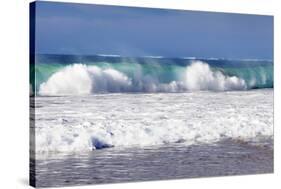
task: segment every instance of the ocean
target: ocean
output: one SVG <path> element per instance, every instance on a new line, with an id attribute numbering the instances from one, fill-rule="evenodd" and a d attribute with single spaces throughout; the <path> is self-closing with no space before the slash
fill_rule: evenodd
<path id="1" fill-rule="evenodd" d="M 134 58 L 111 55 L 82 56 L 66 55 L 37 55 L 35 62 L 31 67 L 30 91 L 31 95 L 31 113 L 32 130 L 35 148 L 31 150 L 31 168 L 38 187 L 94 184 L 152 180 L 220 176 L 246 174 L 273 173 L 273 62 L 269 60 L 238 60 L 216 59 L 148 57 Z"/>

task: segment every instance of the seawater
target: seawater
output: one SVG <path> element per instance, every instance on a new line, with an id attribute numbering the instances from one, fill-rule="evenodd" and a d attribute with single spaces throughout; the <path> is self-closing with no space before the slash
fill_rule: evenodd
<path id="1" fill-rule="evenodd" d="M 36 76 L 31 78 L 31 90 L 33 94 L 42 95 L 74 95 L 104 93 L 141 92 L 155 93 L 156 92 L 181 92 L 207 90 L 218 91 L 241 90 L 248 90 L 260 88 L 273 88 L 273 62 L 270 60 L 239 60 L 186 58 L 144 57 L 134 58 L 130 57 L 102 56 L 47 55 L 36 55 L 35 63 L 31 65 L 31 76 Z"/>
<path id="2" fill-rule="evenodd" d="M 209 59 L 150 57 L 135 58 L 107 56 L 37 55 L 35 64 L 31 66 L 31 79 L 30 84 L 32 105 L 31 110 L 35 115 L 31 121 L 34 126 L 35 140 L 34 157 L 31 157 L 31 166 L 33 163 L 37 187 L 77 185 L 137 181 L 231 175 L 269 173 L 273 172 L 273 62 L 269 60 L 239 60 Z"/>

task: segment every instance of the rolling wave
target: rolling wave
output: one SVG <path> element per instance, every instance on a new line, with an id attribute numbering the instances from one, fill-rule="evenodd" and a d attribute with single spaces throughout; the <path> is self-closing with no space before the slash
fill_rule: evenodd
<path id="1" fill-rule="evenodd" d="M 195 60 L 190 60 L 189 64 L 169 64 L 154 62 L 143 63 L 133 62 L 118 62 L 112 63 L 103 61 L 91 63 L 83 63 L 66 64 L 52 63 L 54 64 L 40 63 L 36 64 L 34 69 L 36 81 L 33 86 L 36 94 L 43 95 L 83 95 L 99 93 L 111 93 L 134 92 L 145 93 L 168 92 L 183 92 L 208 90 L 215 91 L 246 90 L 261 88 L 273 88 L 273 68 L 272 64 L 267 64 L 251 66 L 235 66 L 215 65 L 207 61 Z M 220 60 L 212 60 L 217 62 Z"/>
<path id="2" fill-rule="evenodd" d="M 166 83 L 162 83 L 159 78 L 144 74 L 140 69 L 132 78 L 117 70 L 110 68 L 103 69 L 96 66 L 89 66 L 81 64 L 76 64 L 67 66 L 63 69 L 55 73 L 45 82 L 40 85 L 39 92 L 40 95 L 76 95 L 98 93 L 125 92 L 147 92 L 151 93 L 158 92 L 178 92 L 202 90 L 212 90 L 216 91 L 235 90 L 243 90 L 247 87 L 245 81 L 235 76 L 227 76 L 219 71 L 212 71 L 208 64 L 197 61 L 186 67 L 184 74 L 180 80 L 176 80 Z"/>

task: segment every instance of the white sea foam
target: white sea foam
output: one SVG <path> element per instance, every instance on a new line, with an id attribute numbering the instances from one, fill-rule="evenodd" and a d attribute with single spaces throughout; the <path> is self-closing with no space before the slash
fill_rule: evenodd
<path id="1" fill-rule="evenodd" d="M 183 93 L 125 94 L 110 94 L 86 96 L 79 96 L 53 97 L 47 98 L 41 97 L 37 97 L 36 103 L 37 109 L 35 110 L 36 116 L 36 151 L 43 154 L 51 152 L 76 152 L 92 150 L 110 147 L 139 147 L 157 145 L 164 145 L 176 143 L 182 143 L 186 145 L 207 143 L 211 143 L 226 139 L 230 139 L 242 141 L 251 141 L 266 137 L 272 137 L 273 133 L 273 90 L 256 90 L 254 91 L 228 92 L 219 93 L 205 92 Z"/>

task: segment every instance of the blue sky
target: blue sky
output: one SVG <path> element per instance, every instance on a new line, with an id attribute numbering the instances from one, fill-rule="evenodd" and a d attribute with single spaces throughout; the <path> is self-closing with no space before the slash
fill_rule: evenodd
<path id="1" fill-rule="evenodd" d="M 69 3 L 39 2 L 36 2 L 36 53 L 57 54 L 77 54 L 81 55 L 102 54 L 115 54 L 134 57 L 145 56 L 188 57 L 204 57 L 244 59 L 246 58 L 263 59 L 272 59 L 273 55 L 273 16 L 268 16 L 205 12 L 142 8 L 78 4 Z"/>

